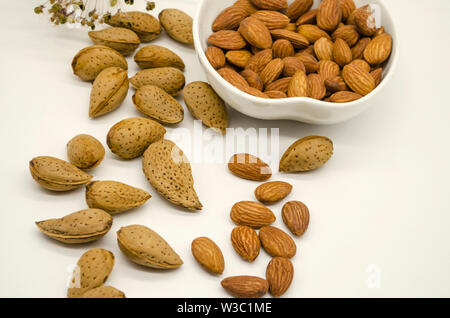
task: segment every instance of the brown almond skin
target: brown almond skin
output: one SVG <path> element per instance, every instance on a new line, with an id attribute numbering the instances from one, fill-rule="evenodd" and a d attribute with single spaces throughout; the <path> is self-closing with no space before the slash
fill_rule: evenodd
<path id="1" fill-rule="evenodd" d="M 292 258 L 296 253 L 296 245 L 292 238 L 288 234 L 281 230 L 275 227 L 271 226 L 266 226 L 261 228 L 259 232 L 259 236 L 261 244 L 266 252 L 273 257 L 279 257 Z"/>
<path id="2" fill-rule="evenodd" d="M 296 0 L 289 4 L 289 5 L 286 11 L 286 15 L 292 20 L 296 20 L 297 19 L 304 14 L 309 11 L 312 6 L 314 2 L 313 0 Z"/>
<path id="3" fill-rule="evenodd" d="M 349 91 L 342 91 L 334 93 L 330 97 L 330 102 L 339 103 L 345 103 L 354 101 L 359 99 L 363 97 L 362 95 Z"/>
<path id="4" fill-rule="evenodd" d="M 214 274 L 218 274 L 219 275 L 223 273 L 225 266 L 224 258 L 222 253 L 219 247 L 210 239 L 206 237 L 200 237 L 193 240 L 191 246 L 191 250 L 194 257 L 197 261 L 200 264 L 208 271 Z"/>
<path id="5" fill-rule="evenodd" d="M 286 182 L 278 181 L 274 181 L 272 182 L 268 182 L 263 184 L 259 186 L 255 189 L 255 196 L 261 203 L 269 204 L 277 202 L 285 198 L 291 193 L 292 189 L 292 185 Z"/>
<path id="6" fill-rule="evenodd" d="M 264 181 L 270 178 L 272 174 L 270 167 L 264 162 L 260 159 L 252 155 L 248 154 L 235 154 L 230 160 L 228 164 L 228 168 L 233 174 L 241 178 L 249 180 L 258 181 Z"/>
<path id="7" fill-rule="evenodd" d="M 299 201 L 289 201 L 283 206 L 282 211 L 282 218 L 284 223 L 288 227 L 292 234 L 298 236 L 302 236 L 306 231 L 309 225 L 310 219 L 310 215 L 308 207 L 303 203 Z"/>
<path id="8" fill-rule="evenodd" d="M 322 29 L 328 31 L 332 31 L 336 29 L 342 18 L 342 10 L 338 0 L 323 0 L 320 4 L 318 9 L 317 20 L 317 25 Z"/>
<path id="9" fill-rule="evenodd" d="M 269 287 L 268 282 L 264 279 L 258 277 L 252 276 L 235 276 L 229 277 L 221 281 L 222 287 L 235 297 L 242 298 L 259 298 L 263 296 L 267 293 Z"/>
<path id="10" fill-rule="evenodd" d="M 209 47 L 208 47 L 205 53 L 208 60 L 213 67 L 213 68 L 218 69 L 223 68 L 221 67 L 225 66 L 226 60 L 225 55 L 222 49 L 221 49 L 217 47 L 211 46 Z"/>
<path id="11" fill-rule="evenodd" d="M 222 11 L 215 19 L 212 26 L 212 30 L 215 32 L 222 30 L 233 30 L 239 27 L 239 25 L 243 19 L 244 19 L 249 15 L 245 8 L 238 6 L 230 6 Z"/>
<path id="12" fill-rule="evenodd" d="M 272 38 L 269 30 L 262 21 L 252 17 L 248 17 L 241 22 L 238 31 L 242 36 L 249 43 L 253 46 L 260 49 L 267 49 L 272 47 Z"/>
<path id="13" fill-rule="evenodd" d="M 247 44 L 239 32 L 231 30 L 222 30 L 212 34 L 208 39 L 209 43 L 215 46 L 223 49 L 232 50 L 238 50 L 244 48 Z"/>
<path id="14" fill-rule="evenodd" d="M 248 226 L 256 229 L 262 227 L 267 226 L 275 222 L 276 218 L 272 211 L 268 208 L 258 202 L 248 201 L 242 201 L 233 205 L 232 210 L 231 208 L 230 216 L 233 222 L 238 225 Z"/>
<path id="15" fill-rule="evenodd" d="M 258 236 L 256 232 L 253 228 L 246 226 L 238 226 L 233 229 L 231 235 L 231 239 L 232 245 L 236 252 L 245 260 L 252 262 L 258 257 L 260 250 L 260 241 Z"/>
<path id="16" fill-rule="evenodd" d="M 270 293 L 275 297 L 279 297 L 283 295 L 289 288 L 292 282 L 294 274 L 294 268 L 292 262 L 288 258 L 278 257 L 274 257 L 270 262 L 267 267 L 266 272 L 266 279 L 269 284 Z"/>
<path id="17" fill-rule="evenodd" d="M 249 69 L 246 69 L 242 71 L 241 74 L 246 80 L 250 86 L 258 90 L 262 91 L 264 87 L 264 84 L 261 79 L 259 75 L 255 72 Z"/>

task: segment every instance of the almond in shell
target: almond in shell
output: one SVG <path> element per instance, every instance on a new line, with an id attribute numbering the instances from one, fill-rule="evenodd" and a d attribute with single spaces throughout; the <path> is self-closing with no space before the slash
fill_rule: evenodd
<path id="1" fill-rule="evenodd" d="M 246 226 L 238 226 L 233 229 L 231 235 L 231 239 L 232 245 L 236 252 L 245 260 L 252 262 L 258 257 L 260 250 L 260 241 L 258 236 L 256 232 L 253 228 Z"/>
<path id="2" fill-rule="evenodd" d="M 272 174 L 272 172 L 269 166 L 259 158 L 249 154 L 241 153 L 243 154 L 236 154 L 230 158 L 228 165 L 229 170 L 235 175 L 241 178 L 249 180 L 258 181 L 264 181 L 270 178 Z"/>
<path id="3" fill-rule="evenodd" d="M 101 209 L 111 214 L 116 214 L 136 208 L 142 205 L 151 198 L 151 195 L 147 192 L 138 188 L 133 187 L 123 183 L 115 181 L 95 181 L 89 183 L 86 187 L 86 202 L 90 208 L 94 208 Z"/>
<path id="4" fill-rule="evenodd" d="M 150 145 L 143 155 L 143 170 L 145 175 L 152 186 L 164 197 L 170 202 L 176 205 L 181 206 L 193 211 L 197 210 L 201 210 L 202 206 L 194 188 L 194 182 L 190 163 L 184 154 L 172 141 L 166 140 L 161 140 Z"/>
<path id="5" fill-rule="evenodd" d="M 155 121 L 146 118 L 136 117 L 128 118 L 121 121 L 114 125 L 109 131 L 107 137 L 107 144 L 113 153 L 124 159 L 133 159 L 141 156 L 151 143 L 155 142 L 163 138 L 166 131 L 164 127 Z"/>
<path id="6" fill-rule="evenodd" d="M 289 288 L 292 282 L 294 274 L 294 268 L 292 262 L 288 258 L 280 257 L 274 257 L 270 262 L 267 267 L 266 272 L 266 280 L 268 281 L 270 293 L 275 297 L 279 297 L 283 295 Z"/>
<path id="7" fill-rule="evenodd" d="M 284 223 L 288 227 L 292 234 L 298 236 L 302 236 L 306 231 L 309 225 L 310 215 L 308 207 L 303 203 L 299 201 L 292 201 L 285 203 L 282 209 L 282 218 Z"/>
<path id="8" fill-rule="evenodd" d="M 192 82 L 186 86 L 183 92 L 184 101 L 188 109 L 193 116 L 194 117 L 202 121 L 202 123 L 209 127 L 218 130 L 224 135 L 228 126 L 228 119 L 227 112 L 224 101 L 222 100 L 208 83 L 199 81 L 197 82 Z"/>
<path id="9" fill-rule="evenodd" d="M 324 165 L 331 157 L 333 153 L 333 144 L 331 140 L 325 137 L 317 136 L 310 136 L 298 140 L 289 147 L 283 155 L 280 161 L 279 170 L 283 172 L 289 172 L 287 173 L 308 171 L 316 169 Z"/>
<path id="10" fill-rule="evenodd" d="M 179 124 L 184 118 L 184 110 L 178 101 L 164 90 L 157 86 L 149 85 L 138 88 L 132 99 L 134 105 L 141 113 L 163 124 Z"/>
<path id="11" fill-rule="evenodd" d="M 283 199 L 289 195 L 292 190 L 292 185 L 286 182 L 278 181 L 274 181 L 272 182 L 268 182 L 261 185 L 256 188 L 255 192 L 255 196 L 261 203 L 269 204 L 277 202 Z"/>
<path id="12" fill-rule="evenodd" d="M 233 205 L 232 210 L 231 208 L 230 216 L 233 222 L 238 225 L 248 226 L 254 228 L 260 228 L 271 224 L 275 222 L 276 218 L 273 212 L 262 204 L 258 202 L 248 201 L 242 201 Z"/>
<path id="13" fill-rule="evenodd" d="M 114 264 L 114 255 L 109 251 L 99 248 L 95 248 L 87 251 L 81 256 L 73 273 L 71 283 L 68 289 L 67 296 L 70 298 L 76 298 L 80 297 L 87 292 L 95 288 L 102 286 L 112 271 Z"/>
<path id="14" fill-rule="evenodd" d="M 181 43 L 186 44 L 193 44 L 193 33 L 192 31 L 193 21 L 192 17 L 191 17 L 181 10 L 171 8 L 173 9 L 165 9 L 160 12 L 159 17 L 160 22 L 163 27 L 172 39 Z"/>
<path id="15" fill-rule="evenodd" d="M 192 241 L 191 248 L 192 253 L 197 262 L 203 266 L 206 270 L 214 274 L 218 274 L 219 275 L 223 273 L 225 267 L 225 263 L 223 255 L 220 249 L 215 242 L 206 237 L 199 237 Z"/>
<path id="16" fill-rule="evenodd" d="M 69 214 L 61 218 L 47 220 L 36 222 L 37 227 L 46 235 L 53 239 L 64 243 L 71 244 L 87 243 L 98 240 L 108 233 L 111 228 L 113 221 L 112 217 L 104 211 L 99 209 L 88 209 Z"/>
<path id="17" fill-rule="evenodd" d="M 223 280 L 221 282 L 222 287 L 232 295 L 239 298 L 259 298 L 263 296 L 267 293 L 269 287 L 268 282 L 264 279 L 254 276 L 235 276 L 226 278 Z"/>
<path id="18" fill-rule="evenodd" d="M 138 51 L 134 57 L 135 61 L 141 69 L 153 68 L 166 67 L 172 67 L 180 69 L 182 72 L 185 68 L 185 65 L 182 59 L 175 53 L 171 50 L 167 48 L 161 46 L 155 45 L 150 45 L 142 48 Z"/>
<path id="19" fill-rule="evenodd" d="M 85 134 L 81 134 L 76 136 L 69 141 L 67 145 L 67 152 L 68 158 L 70 163 L 81 169 L 92 169 L 96 167 L 103 161 L 105 154 L 105 150 L 102 144 L 95 138 L 89 135 Z"/>
<path id="20" fill-rule="evenodd" d="M 296 245 L 292 238 L 286 233 L 280 229 L 272 226 L 265 226 L 260 229 L 259 236 L 261 244 L 266 252 L 273 257 L 279 257 L 292 258 L 296 253 Z"/>
<path id="21" fill-rule="evenodd" d="M 92 298 L 99 299 L 112 298 L 110 299 L 119 298 L 126 298 L 125 294 L 121 291 L 111 286 L 101 286 L 96 288 L 95 288 L 84 293 L 80 298 Z"/>
<path id="22" fill-rule="evenodd" d="M 118 67 L 110 67 L 103 70 L 96 78 L 93 84 L 90 96 L 89 115 L 92 118 L 96 118 L 111 112 L 118 108 L 121 105 L 128 93 L 129 85 L 129 79 L 126 71 Z"/>
<path id="23" fill-rule="evenodd" d="M 54 157 L 46 156 L 40 156 L 32 159 L 29 164 L 30 172 L 34 180 L 40 185 L 48 190 L 57 191 L 69 191 L 80 187 L 88 183 L 92 178 L 92 176 L 66 161 Z"/>
<path id="24" fill-rule="evenodd" d="M 164 67 L 160 68 L 147 69 L 140 71 L 134 76 L 130 78 L 130 82 L 134 88 L 138 89 L 143 86 L 149 85 L 153 85 L 158 87 L 162 89 L 172 96 L 175 96 L 181 93 L 185 85 L 185 76 L 179 69 L 171 67 Z"/>
<path id="25" fill-rule="evenodd" d="M 96 31 L 92 31 L 88 32 L 89 37 L 95 45 L 101 45 L 109 47 L 119 52 L 125 56 L 132 54 L 136 50 L 140 44 L 140 40 L 137 34 L 131 30 L 126 28 L 114 27 Z"/>
<path id="26" fill-rule="evenodd" d="M 149 14 L 144 12 L 136 11 L 130 11 L 126 12 L 120 11 L 111 17 L 107 22 L 110 25 L 116 27 L 128 28 L 137 34 L 141 42 L 149 42 L 153 40 L 159 36 L 162 30 L 161 24 L 156 18 Z"/>
<path id="27" fill-rule="evenodd" d="M 147 227 L 140 225 L 129 225 L 131 226 L 122 227 L 117 233 L 117 239 L 120 250 L 132 261 L 140 265 L 147 267 L 159 269 L 172 269 L 180 267 L 183 263 L 180 257 L 173 249 L 159 234 Z"/>
<path id="28" fill-rule="evenodd" d="M 105 46 L 95 45 L 83 49 L 78 52 L 73 59 L 72 64 L 72 69 L 75 75 L 76 75 L 81 79 L 85 81 L 94 81 L 97 75 L 105 69 L 111 67 L 119 67 L 124 70 L 128 70 L 128 64 L 124 57 L 117 51 L 111 48 Z"/>

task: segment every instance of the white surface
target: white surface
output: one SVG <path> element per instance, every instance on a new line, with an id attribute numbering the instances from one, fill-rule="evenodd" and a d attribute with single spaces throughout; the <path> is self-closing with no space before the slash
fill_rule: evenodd
<path id="1" fill-rule="evenodd" d="M 393 46 L 391 55 L 383 70 L 383 80 L 374 91 L 360 99 L 349 103 L 331 103 L 304 97 L 290 98 L 271 100 L 252 96 L 241 91 L 223 79 L 210 64 L 204 53 L 208 45 L 208 37 L 212 34 L 211 27 L 216 16 L 229 4 L 229 0 L 202 0 L 199 4 L 194 24 L 194 41 L 199 60 L 209 82 L 219 95 L 232 107 L 242 113 L 255 118 L 262 119 L 277 120 L 284 119 L 297 120 L 304 123 L 326 125 L 341 123 L 353 118 L 369 108 L 383 101 L 385 97 L 384 91 L 386 86 L 390 85 L 390 81 L 395 73 L 399 55 L 399 42 L 396 27 L 392 16 L 382 0 L 355 0 L 357 7 L 368 4 L 372 4 L 378 18 L 377 22 L 384 26 L 386 31 L 390 33 L 393 39 Z M 321 0 L 315 0 L 312 8 L 317 8 Z M 292 4 L 293 0 L 287 1 Z"/>
<path id="2" fill-rule="evenodd" d="M 398 69 L 391 83 L 384 91 L 384 100 L 353 120 L 339 125 L 320 127 L 285 121 L 261 121 L 230 111 L 230 127 L 280 127 L 280 153 L 297 139 L 310 134 L 326 135 L 335 142 L 335 155 L 324 168 L 307 174 L 275 175 L 272 180 L 286 180 L 295 186 L 290 198 L 304 201 L 311 209 L 311 225 L 305 237 L 297 239 L 298 253 L 293 260 L 296 272 L 293 284 L 286 297 L 336 297 L 450 296 L 450 207 L 448 182 L 450 175 L 448 79 L 450 44 L 447 32 L 450 28 L 450 1 L 397 0 L 386 3 L 396 20 L 402 47 Z M 105 143 L 106 133 L 113 124 L 126 117 L 138 115 L 131 102 L 132 90 L 119 110 L 96 120 L 87 119 L 90 83 L 81 82 L 71 74 L 70 62 L 77 51 L 90 43 L 85 30 L 69 30 L 52 26 L 32 12 L 33 6 L 41 1 L 4 1 L 0 21 L 2 40 L 0 93 L 2 150 L 0 194 L 2 201 L 0 220 L 0 297 L 65 297 L 68 269 L 87 248 L 102 247 L 110 250 L 116 255 L 116 265 L 107 283 L 125 291 L 128 297 L 227 297 L 219 283 L 222 278 L 209 275 L 197 265 L 190 253 L 190 243 L 196 236 L 207 235 L 214 239 L 222 249 L 226 260 L 225 276 L 240 274 L 264 275 L 269 258 L 263 250 L 253 265 L 243 262 L 232 249 L 229 238 L 233 225 L 229 218 L 229 210 L 236 201 L 252 199 L 255 183 L 238 179 L 229 174 L 225 166 L 217 164 L 193 165 L 196 187 L 205 209 L 197 214 L 186 213 L 165 202 L 148 184 L 142 173 L 139 159 L 128 162 L 117 160 L 108 149 L 106 159 L 93 173 L 96 178 L 122 181 L 148 190 L 154 197 L 142 208 L 116 217 L 111 232 L 102 240 L 90 245 L 69 247 L 46 238 L 35 228 L 34 221 L 61 216 L 86 207 L 83 188 L 70 193 L 55 194 L 41 189 L 29 176 L 28 161 L 36 155 L 51 155 L 65 159 L 65 143 L 78 133 L 90 133 Z M 116 244 L 115 233 L 119 227 L 135 223 L 147 225 L 165 237 L 186 262 L 179 270 L 167 272 L 149 270 L 133 264 L 123 257 Z M 162 36 L 156 43 L 169 46 L 186 60 L 188 81 L 205 79 L 194 52 Z M 176 6 L 194 15 L 196 1 L 157 1 L 158 9 Z M 367 288 L 368 268 L 373 263 L 380 269 L 380 288 Z M 192 129 L 194 119 L 187 113 L 181 126 Z M 276 225 L 284 229 L 280 215 L 281 204 L 272 207 L 278 218 Z M 138 69 L 130 59 L 130 75 Z"/>

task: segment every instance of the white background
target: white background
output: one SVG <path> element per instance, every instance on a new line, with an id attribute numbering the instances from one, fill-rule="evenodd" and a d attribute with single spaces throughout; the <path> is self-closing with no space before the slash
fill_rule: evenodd
<path id="1" fill-rule="evenodd" d="M 88 119 L 88 104 L 91 84 L 79 80 L 72 74 L 70 62 L 78 50 L 91 44 L 85 29 L 54 28 L 44 17 L 33 14 L 33 7 L 45 1 L 3 1 L 0 16 L 1 49 L 0 104 L 1 157 L 0 174 L 1 211 L 0 216 L 0 297 L 65 297 L 68 269 L 87 248 L 102 247 L 110 250 L 116 255 L 116 265 L 107 283 L 124 291 L 128 297 L 228 297 L 220 285 L 223 277 L 241 274 L 264 276 L 269 257 L 263 250 L 253 265 L 242 261 L 232 248 L 229 238 L 233 225 L 229 217 L 230 208 L 236 201 L 253 199 L 253 191 L 257 183 L 241 180 L 231 175 L 224 164 L 192 165 L 196 188 L 204 206 L 203 211 L 196 214 L 187 213 L 169 204 L 150 187 L 141 171 L 140 158 L 129 162 L 119 160 L 111 154 L 105 143 L 105 137 L 110 127 L 121 119 L 139 115 L 131 103 L 132 89 L 123 105 L 115 112 L 95 120 Z M 280 153 L 298 138 L 313 134 L 326 135 L 335 142 L 335 156 L 321 169 L 311 173 L 287 175 L 275 174 L 272 180 L 286 180 L 295 186 L 289 199 L 305 201 L 311 212 L 311 225 L 306 235 L 297 240 L 298 252 L 294 258 L 295 278 L 285 297 L 450 297 L 450 202 L 449 198 L 450 162 L 449 139 L 450 135 L 449 72 L 450 44 L 448 34 L 450 1 L 395 0 L 385 2 L 396 21 L 401 41 L 400 61 L 393 80 L 383 93 L 384 101 L 353 120 L 342 124 L 324 127 L 285 121 L 263 121 L 250 118 L 230 110 L 230 127 L 280 128 Z M 28 170 L 28 161 L 39 155 L 50 155 L 66 159 L 65 144 L 78 133 L 89 133 L 103 142 L 108 152 L 104 162 L 92 172 L 97 180 L 117 180 L 148 190 L 153 196 L 144 207 L 115 217 L 112 231 L 101 240 L 86 246 L 67 246 L 47 238 L 34 225 L 35 221 L 57 217 L 86 208 L 83 188 L 69 193 L 52 193 L 41 188 L 32 180 Z M 115 233 L 120 227 L 128 224 L 144 224 L 159 232 L 179 253 L 185 263 L 180 269 L 167 272 L 146 269 L 128 261 L 117 248 Z M 208 274 L 195 262 L 190 251 L 191 240 L 199 236 L 210 236 L 223 250 L 227 268 L 221 278 Z M 176 43 L 164 35 L 153 43 L 169 46 L 185 59 L 187 81 L 205 80 L 194 51 Z M 194 16 L 196 1 L 157 1 L 157 12 L 166 7 L 179 7 Z M 380 288 L 367 288 L 370 268 L 379 270 Z M 278 218 L 275 225 L 286 229 L 281 220 L 281 203 L 272 207 Z M 192 130 L 194 118 L 187 112 L 181 126 Z M 130 58 L 130 77 L 138 68 Z M 143 9 L 143 1 L 137 1 L 137 9 Z M 276 161 L 271 167 L 277 171 Z"/>

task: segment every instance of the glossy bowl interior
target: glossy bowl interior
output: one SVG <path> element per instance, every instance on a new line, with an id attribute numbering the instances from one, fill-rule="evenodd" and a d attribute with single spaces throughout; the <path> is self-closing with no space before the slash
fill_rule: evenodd
<path id="1" fill-rule="evenodd" d="M 381 100 L 384 87 L 389 84 L 397 62 L 399 44 L 397 34 L 392 17 L 386 9 L 382 0 L 355 0 L 357 8 L 368 3 L 376 7 L 377 24 L 384 26 L 386 30 L 393 37 L 393 47 L 391 55 L 384 69 L 382 81 L 375 90 L 366 96 L 354 102 L 337 104 L 326 102 L 304 97 L 300 97 L 280 99 L 265 99 L 246 94 L 224 80 L 210 64 L 205 55 L 205 51 L 208 46 L 208 38 L 212 32 L 211 27 L 214 20 L 219 13 L 233 2 L 229 0 L 200 0 L 193 27 L 195 48 L 200 62 L 204 70 L 209 83 L 224 100 L 230 106 L 242 113 L 255 118 L 271 120 L 283 119 L 294 120 L 307 123 L 324 125 L 340 123 L 355 117 L 369 107 L 376 104 Z M 317 8 L 321 1 L 315 0 L 313 8 Z M 292 0 L 287 0 L 291 4 Z"/>

